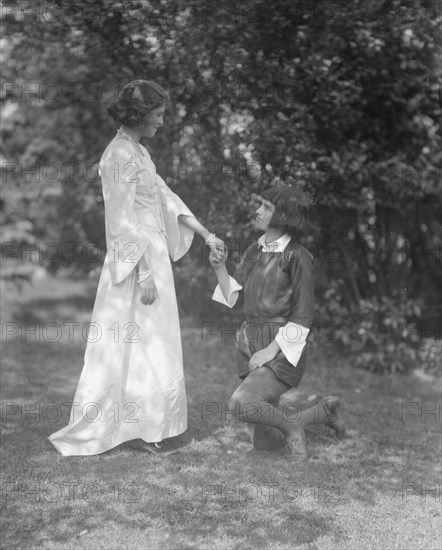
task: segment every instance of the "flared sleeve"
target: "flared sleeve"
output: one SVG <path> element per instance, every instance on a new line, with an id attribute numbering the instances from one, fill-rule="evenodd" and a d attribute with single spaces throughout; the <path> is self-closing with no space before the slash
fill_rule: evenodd
<path id="1" fill-rule="evenodd" d="M 127 144 L 126 140 L 115 140 L 105 152 L 100 162 L 100 170 L 105 208 L 105 222 L 107 250 L 112 283 L 119 284 L 129 276 L 142 256 L 145 255 L 148 265 L 150 257 L 150 243 L 147 231 L 138 222 L 134 206 L 137 185 L 142 168 L 130 144 Z"/>
<path id="2" fill-rule="evenodd" d="M 239 292 L 244 288 L 237 283 L 237 282 L 233 277 L 229 276 L 229 292 L 226 298 L 223 293 L 219 284 L 216 287 L 212 297 L 212 300 L 216 301 L 230 308 L 234 307 L 237 301 Z"/>
<path id="3" fill-rule="evenodd" d="M 163 218 L 167 235 L 168 248 L 171 259 L 175 261 L 181 258 L 189 249 L 192 243 L 194 231 L 183 224 L 179 221 L 179 215 L 195 217 L 194 215 L 179 197 L 171 190 L 160 176 L 156 173 L 156 180 L 161 196 L 161 201 Z"/>
<path id="4" fill-rule="evenodd" d="M 229 275 L 229 290 L 227 298 L 224 295 L 219 284 L 216 287 L 213 295 L 212 296 L 212 300 L 216 301 L 230 308 L 234 307 L 239 297 L 239 293 L 243 288 L 243 276 L 244 268 L 248 258 L 247 254 L 251 247 L 249 247 L 241 258 L 238 264 L 236 265 L 233 277 Z"/>

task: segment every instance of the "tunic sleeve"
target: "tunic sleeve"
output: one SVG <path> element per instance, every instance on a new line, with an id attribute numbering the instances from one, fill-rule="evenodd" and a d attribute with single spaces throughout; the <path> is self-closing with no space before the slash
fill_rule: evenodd
<path id="1" fill-rule="evenodd" d="M 297 248 L 290 260 L 290 269 L 292 292 L 291 311 L 289 319 L 286 325 L 280 328 L 275 339 L 288 361 L 296 367 L 303 351 L 310 328 L 313 322 L 314 312 L 314 292 L 313 263 L 311 255 L 304 249 Z"/>
<path id="2" fill-rule="evenodd" d="M 156 173 L 156 179 L 161 195 L 163 217 L 167 235 L 169 254 L 171 258 L 175 261 L 181 258 L 189 249 L 192 243 L 194 231 L 179 222 L 179 215 L 196 217 L 179 197 L 171 190 L 160 176 Z"/>
<path id="3" fill-rule="evenodd" d="M 105 208 L 105 218 L 106 240 L 112 284 L 119 284 L 130 275 L 140 258 L 145 255 L 148 265 L 150 258 L 150 244 L 148 234 L 138 222 L 134 206 L 136 187 L 141 169 L 130 147 L 125 144 L 123 140 L 117 140 L 105 152 L 100 162 L 100 170 Z"/>
<path id="4" fill-rule="evenodd" d="M 292 293 L 290 321 L 301 325 L 308 328 L 312 327 L 314 316 L 314 284 L 313 259 L 310 253 L 305 249 L 300 247 L 295 249 L 294 253 L 290 259 L 290 270 L 292 289 Z"/>

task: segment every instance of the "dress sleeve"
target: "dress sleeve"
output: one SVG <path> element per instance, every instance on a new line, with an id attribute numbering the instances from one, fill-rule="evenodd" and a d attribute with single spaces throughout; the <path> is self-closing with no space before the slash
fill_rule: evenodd
<path id="1" fill-rule="evenodd" d="M 167 235 L 169 254 L 172 260 L 176 261 L 182 257 L 189 249 L 192 243 L 194 231 L 183 224 L 179 221 L 179 215 L 195 217 L 194 215 L 179 197 L 171 190 L 160 176 L 156 173 L 156 181 L 161 194 L 161 198 L 163 217 Z"/>
<path id="2" fill-rule="evenodd" d="M 291 278 L 292 292 L 292 300 L 290 317 L 286 325 L 280 328 L 275 339 L 288 361 L 296 367 L 303 351 L 310 328 L 313 322 L 314 312 L 314 293 L 313 260 L 310 254 L 305 249 L 297 248 L 291 256 L 289 266 L 289 270 Z"/>
<path id="3" fill-rule="evenodd" d="M 294 249 L 290 259 L 289 268 L 292 288 L 291 311 L 289 321 L 309 328 L 312 326 L 314 317 L 314 284 L 313 259 L 310 253 L 302 247 Z"/>
<path id="4" fill-rule="evenodd" d="M 150 258 L 150 241 L 147 233 L 138 222 L 134 207 L 136 187 L 141 169 L 140 163 L 129 147 L 121 140 L 118 140 L 105 152 L 100 162 L 100 171 L 105 209 L 106 242 L 112 283 L 119 284 L 129 276 L 142 256 L 145 255 L 148 265 Z"/>

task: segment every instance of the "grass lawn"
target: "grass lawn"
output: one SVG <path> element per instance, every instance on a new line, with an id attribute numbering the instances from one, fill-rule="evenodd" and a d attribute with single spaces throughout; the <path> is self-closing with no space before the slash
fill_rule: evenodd
<path id="1" fill-rule="evenodd" d="M 186 378 L 189 406 L 189 430 L 169 443 L 180 452 L 164 456 L 153 456 L 121 446 L 100 456 L 62 458 L 47 440 L 48 435 L 67 424 L 69 416 L 68 402 L 72 401 L 82 365 L 85 342 L 81 336 L 70 342 L 66 323 L 80 322 L 80 328 L 90 319 L 96 282 L 73 282 L 47 279 L 24 291 L 15 306 L 4 304 L 2 320 L 2 507 L 1 548 L 108 549 L 199 549 L 298 548 L 315 550 L 344 549 L 441 549 L 440 385 L 414 376 L 379 376 L 355 369 L 345 360 L 327 360 L 320 346 L 313 347 L 307 372 L 299 388 L 305 395 L 333 393 L 339 396 L 350 437 L 338 443 L 328 429 L 321 426 L 308 430 L 307 437 L 310 459 L 307 468 L 299 470 L 283 453 L 252 451 L 245 425 L 226 418 L 222 408 L 237 385 L 231 336 L 225 343 L 216 334 L 203 341 L 201 328 L 185 318 L 182 322 Z M 30 333 L 22 343 L 22 329 L 37 325 L 40 340 Z M 63 326 L 62 337 L 54 343 L 56 329 L 49 322 Z M 17 323 L 18 334 L 10 335 L 14 330 L 13 321 Z M 437 407 L 440 415 L 430 414 Z"/>

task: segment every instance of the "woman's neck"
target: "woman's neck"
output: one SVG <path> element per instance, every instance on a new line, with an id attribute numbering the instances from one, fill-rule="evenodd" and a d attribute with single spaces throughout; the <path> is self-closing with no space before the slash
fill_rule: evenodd
<path id="1" fill-rule="evenodd" d="M 141 133 L 138 128 L 134 127 L 130 127 L 123 125 L 122 124 L 121 129 L 122 131 L 129 136 L 137 143 L 139 143 L 141 137 Z"/>
<path id="2" fill-rule="evenodd" d="M 275 241 L 284 235 L 284 232 L 278 229 L 267 229 L 264 234 L 264 239 L 266 243 L 271 243 Z"/>

